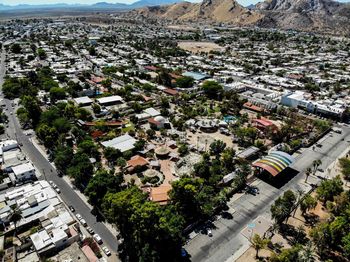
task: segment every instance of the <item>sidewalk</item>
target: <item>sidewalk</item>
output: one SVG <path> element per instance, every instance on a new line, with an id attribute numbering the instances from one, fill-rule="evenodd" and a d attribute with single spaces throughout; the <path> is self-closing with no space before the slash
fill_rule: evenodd
<path id="1" fill-rule="evenodd" d="M 62 176 L 63 179 L 81 199 L 90 209 L 94 209 L 93 208 L 89 203 L 87 198 L 83 193 L 76 189 L 75 188 L 71 180 L 68 176 Z M 56 169 L 54 163 L 53 163 L 48 160 L 48 156 L 45 151 L 45 148 L 39 144 L 38 140 L 34 137 L 33 137 L 29 139 L 32 143 L 51 165 L 54 169 Z M 105 222 L 102 223 L 108 228 L 108 229 L 112 234 L 116 235 L 119 233 L 115 227 L 109 223 Z"/>

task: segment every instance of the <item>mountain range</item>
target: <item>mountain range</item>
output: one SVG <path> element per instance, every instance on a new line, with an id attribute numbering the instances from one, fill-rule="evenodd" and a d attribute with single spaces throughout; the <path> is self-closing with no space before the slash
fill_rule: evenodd
<path id="1" fill-rule="evenodd" d="M 131 4 L 119 3 L 115 3 L 99 2 L 90 5 L 86 4 L 68 4 L 62 3 L 52 4 L 32 5 L 26 4 L 12 5 L 8 5 L 0 4 L 0 11 L 7 11 L 26 10 L 30 10 L 37 9 L 35 10 L 46 9 L 69 9 L 94 10 L 117 10 L 122 9 L 127 10 L 149 6 L 167 5 L 182 2 L 182 0 L 140 0 Z"/>
<path id="2" fill-rule="evenodd" d="M 136 10 L 130 12 L 131 15 L 164 19 L 178 22 L 201 21 L 220 23 L 226 23 L 241 26 L 256 26 L 272 28 L 292 29 L 304 31 L 313 31 L 326 33 L 350 35 L 350 3 L 341 3 L 331 0 L 268 0 L 259 3 L 254 6 L 244 7 L 239 4 L 234 0 L 204 0 L 200 3 L 196 3 L 182 2 L 166 6 L 158 6 L 146 7 Z"/>

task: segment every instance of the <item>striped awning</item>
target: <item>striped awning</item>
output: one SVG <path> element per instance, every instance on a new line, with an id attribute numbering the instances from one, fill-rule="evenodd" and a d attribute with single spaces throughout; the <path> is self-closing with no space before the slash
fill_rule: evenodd
<path id="1" fill-rule="evenodd" d="M 284 152 L 280 151 L 273 151 L 268 155 L 261 159 L 253 163 L 253 167 L 258 167 L 263 169 L 270 173 L 272 176 L 276 176 L 295 161 L 293 157 L 290 155 Z"/>

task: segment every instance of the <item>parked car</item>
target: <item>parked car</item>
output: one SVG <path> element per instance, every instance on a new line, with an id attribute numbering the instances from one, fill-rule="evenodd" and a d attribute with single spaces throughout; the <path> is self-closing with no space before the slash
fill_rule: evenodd
<path id="1" fill-rule="evenodd" d="M 61 193 L 60 189 L 56 186 L 55 191 L 56 189 L 56 192 L 60 194 Z"/>
<path id="2" fill-rule="evenodd" d="M 85 228 L 87 225 L 87 221 L 86 223 L 85 219 L 81 219 L 80 222 Z"/>
<path id="3" fill-rule="evenodd" d="M 255 195 L 259 194 L 259 189 L 257 187 L 249 186 L 248 186 L 246 190 L 246 193 L 250 194 Z"/>
<path id="4" fill-rule="evenodd" d="M 75 215 L 79 221 L 82 219 L 82 216 L 78 213 Z"/>
<path id="5" fill-rule="evenodd" d="M 102 249 L 107 256 L 110 256 L 111 254 L 111 253 L 107 247 L 105 246 L 103 247 L 102 248 Z"/>
<path id="6" fill-rule="evenodd" d="M 93 237 L 93 238 L 98 244 L 102 244 L 103 243 L 102 239 L 98 234 L 94 234 Z"/>
<path id="7" fill-rule="evenodd" d="M 94 234 L 94 230 L 90 227 L 88 227 L 86 228 L 88 232 L 92 235 Z"/>
<path id="8" fill-rule="evenodd" d="M 69 209 L 71 212 L 75 212 L 75 208 L 71 205 L 70 204 Z"/>
<path id="9" fill-rule="evenodd" d="M 207 235 L 210 237 L 214 236 L 213 235 L 211 229 L 208 229 L 207 231 Z"/>

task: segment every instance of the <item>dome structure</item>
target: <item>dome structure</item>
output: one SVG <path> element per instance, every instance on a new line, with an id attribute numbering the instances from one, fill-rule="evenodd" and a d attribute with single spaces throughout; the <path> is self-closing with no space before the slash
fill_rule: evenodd
<path id="1" fill-rule="evenodd" d="M 157 116 L 153 119 L 156 121 L 162 124 L 163 124 L 167 121 L 166 120 L 163 116 Z"/>

